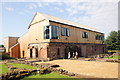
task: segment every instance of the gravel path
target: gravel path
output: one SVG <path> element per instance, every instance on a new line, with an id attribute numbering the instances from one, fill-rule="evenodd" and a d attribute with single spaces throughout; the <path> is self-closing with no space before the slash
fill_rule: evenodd
<path id="1" fill-rule="evenodd" d="M 104 62 L 91 61 L 87 61 L 75 60 L 68 60 L 65 59 L 61 60 L 55 60 L 48 62 L 36 62 L 40 64 L 41 63 L 47 63 L 56 64 L 60 65 L 60 68 L 67 70 L 74 73 L 78 73 L 77 74 L 85 76 L 85 75 L 88 76 L 93 76 L 97 78 L 118 78 L 118 63 Z"/>

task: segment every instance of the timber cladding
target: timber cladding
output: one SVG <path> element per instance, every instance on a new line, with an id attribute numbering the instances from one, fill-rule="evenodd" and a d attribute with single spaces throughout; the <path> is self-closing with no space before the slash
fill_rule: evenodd
<path id="1" fill-rule="evenodd" d="M 50 42 L 61 42 L 76 43 L 96 43 L 101 44 L 104 42 L 101 40 L 96 40 L 96 36 L 97 34 L 100 35 L 104 36 L 104 34 L 99 32 L 89 30 L 81 28 L 70 26 L 72 25 L 63 24 L 58 22 L 50 21 L 50 25 L 58 26 L 59 28 L 59 37 L 61 38 L 57 39 L 50 39 Z M 62 36 L 61 33 L 61 28 L 66 28 L 70 29 L 70 36 Z M 87 32 L 88 34 L 88 38 L 82 38 L 82 34 L 83 32 Z"/>

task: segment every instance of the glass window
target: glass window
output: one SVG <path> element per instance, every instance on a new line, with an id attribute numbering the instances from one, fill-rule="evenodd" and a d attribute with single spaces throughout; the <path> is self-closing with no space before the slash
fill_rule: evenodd
<path id="1" fill-rule="evenodd" d="M 104 40 L 104 36 L 100 35 L 97 34 L 96 36 L 96 40 Z"/>
<path id="2" fill-rule="evenodd" d="M 59 39 L 59 30 L 57 26 L 45 26 L 44 29 L 44 39 Z"/>
<path id="3" fill-rule="evenodd" d="M 67 28 L 62 28 L 62 29 L 61 33 L 62 31 L 61 35 L 64 36 L 70 36 L 70 30 Z"/>
<path id="4" fill-rule="evenodd" d="M 44 39 L 50 39 L 50 34 L 49 36 L 50 32 L 50 28 L 49 30 L 50 26 L 45 26 L 44 29 Z"/>
<path id="5" fill-rule="evenodd" d="M 99 40 L 99 35 L 97 33 L 96 38 L 96 40 Z"/>
<path id="6" fill-rule="evenodd" d="M 67 27 L 66 30 L 66 36 L 70 36 L 70 31 Z"/>
<path id="7" fill-rule="evenodd" d="M 82 34 L 82 38 L 88 38 L 88 33 L 87 32 L 83 32 Z"/>
<path id="8" fill-rule="evenodd" d="M 51 39 L 59 39 L 59 31 L 57 26 L 51 26 Z"/>
<path id="9" fill-rule="evenodd" d="M 102 36 L 102 40 L 104 40 L 104 36 Z"/>

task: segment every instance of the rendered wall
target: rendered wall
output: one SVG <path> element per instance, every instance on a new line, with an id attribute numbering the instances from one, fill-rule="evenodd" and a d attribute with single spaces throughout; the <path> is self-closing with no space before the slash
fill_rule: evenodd
<path id="1" fill-rule="evenodd" d="M 44 33 L 43 35 L 44 31 L 43 33 L 43 27 L 49 25 L 48 19 L 47 21 L 43 16 L 42 16 L 38 14 L 36 14 L 36 15 L 30 24 L 30 26 L 27 33 L 26 33 L 22 36 L 20 37 L 18 41 L 20 44 L 20 53 L 22 58 L 23 56 L 22 52 L 23 53 L 24 50 L 25 54 L 25 58 L 26 56 L 28 52 L 27 53 L 29 45 L 29 44 L 36 43 L 47 42 L 45 41 L 49 42 L 51 40 L 44 40 L 44 35 L 43 37 Z"/>

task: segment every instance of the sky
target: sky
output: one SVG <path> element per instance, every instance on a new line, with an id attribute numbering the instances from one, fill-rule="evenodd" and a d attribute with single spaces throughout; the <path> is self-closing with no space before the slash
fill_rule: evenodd
<path id="1" fill-rule="evenodd" d="M 0 44 L 3 44 L 4 38 L 5 37 L 12 36 L 19 37 L 26 33 L 28 30 L 28 26 L 36 12 L 40 12 L 46 14 L 58 17 L 75 22 L 92 27 L 93 27 L 102 32 L 105 33 L 105 37 L 107 37 L 111 31 L 117 31 L 118 29 L 118 1 L 120 0 L 72 0 L 74 1 L 68 0 L 64 0 L 66 1 L 60 0 L 1 0 L 0 5 L 0 12 L 1 10 L 0 17 Z"/>

